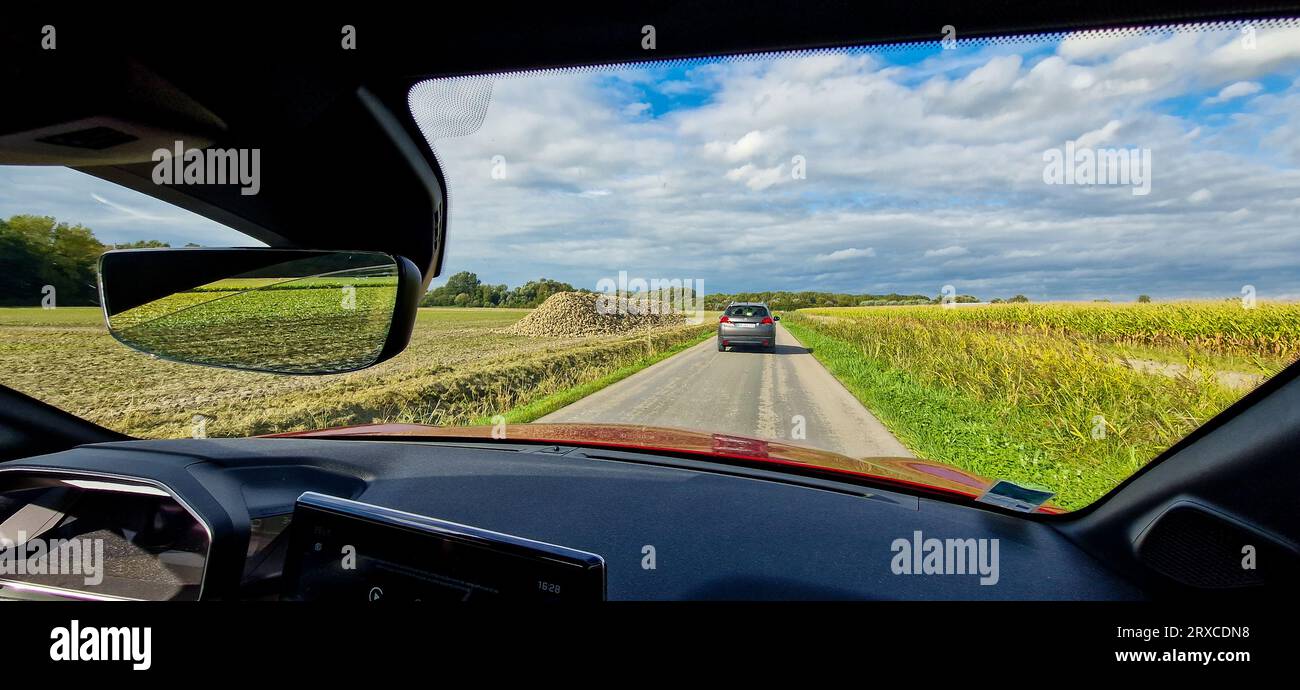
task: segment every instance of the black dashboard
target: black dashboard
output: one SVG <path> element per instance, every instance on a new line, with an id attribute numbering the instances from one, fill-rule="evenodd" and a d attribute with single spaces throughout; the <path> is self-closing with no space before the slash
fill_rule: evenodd
<path id="1" fill-rule="evenodd" d="M 1141 590 L 1084 552 L 1048 522 L 853 483 L 639 452 L 505 443 L 296 439 L 199 439 L 103 443 L 0 465 L 0 539 L 17 530 L 66 537 L 104 536 L 104 580 L 91 587 L 38 574 L 0 574 L 1 598 L 239 599 L 387 598 L 394 587 L 413 599 L 411 582 L 454 581 L 465 591 L 515 587 L 508 572 L 524 572 L 521 582 L 552 598 L 628 600 L 1055 599 L 1108 600 L 1144 598 Z M 901 550 L 930 541 L 995 543 L 995 573 L 949 572 L 950 578 L 898 566 Z M 362 566 L 330 573 L 346 555 L 359 557 Z M 439 562 L 456 566 L 453 574 L 433 573 Z M 354 517 L 370 523 L 361 533 Z"/>

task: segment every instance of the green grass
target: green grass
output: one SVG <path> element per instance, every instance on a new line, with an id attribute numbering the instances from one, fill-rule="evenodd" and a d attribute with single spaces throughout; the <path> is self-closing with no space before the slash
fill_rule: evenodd
<path id="1" fill-rule="evenodd" d="M 924 384 L 903 370 L 889 367 L 861 356 L 860 349 L 848 342 L 827 336 L 794 322 L 786 322 L 786 327 L 857 398 L 880 419 L 905 446 L 925 458 L 948 463 L 985 477 L 1008 478 L 1027 483 L 1039 483 L 1038 464 L 1046 461 L 1043 453 L 1006 433 L 1009 421 L 1002 416 L 1004 411 L 946 389 Z M 1111 487 L 1103 481 L 1090 489 L 1103 492 Z M 1117 483 L 1123 476 L 1109 478 Z"/>
<path id="2" fill-rule="evenodd" d="M 0 327 L 8 326 L 15 327 L 72 326 L 104 328 L 104 319 L 102 311 L 99 307 L 61 307 L 53 309 L 43 309 L 39 307 L 0 307 Z"/>

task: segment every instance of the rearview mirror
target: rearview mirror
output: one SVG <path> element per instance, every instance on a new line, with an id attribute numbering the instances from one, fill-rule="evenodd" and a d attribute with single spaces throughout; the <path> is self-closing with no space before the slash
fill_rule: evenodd
<path id="1" fill-rule="evenodd" d="M 408 344 L 422 287 L 419 271 L 409 260 L 377 252 L 247 248 L 243 249 L 124 249 L 103 254 L 99 263 L 100 297 L 109 331 L 117 340 L 136 350 L 177 362 L 285 374 L 332 374 L 365 368 L 398 354 Z"/>

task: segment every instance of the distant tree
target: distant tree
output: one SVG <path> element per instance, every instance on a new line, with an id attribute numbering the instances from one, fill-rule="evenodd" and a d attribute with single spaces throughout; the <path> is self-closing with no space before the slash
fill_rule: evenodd
<path id="1" fill-rule="evenodd" d="M 476 274 L 469 272 L 461 272 L 451 275 L 444 285 L 429 291 L 422 300 L 422 306 L 470 306 L 471 295 L 477 296 L 479 292 L 480 282 Z"/>
<path id="2" fill-rule="evenodd" d="M 553 295 L 559 292 L 570 292 L 576 290 L 571 284 L 544 278 L 530 281 L 511 291 L 505 297 L 503 306 L 525 308 L 537 306 Z"/>
<path id="3" fill-rule="evenodd" d="M 1152 301 L 1150 296 L 1145 294 L 1137 296 L 1137 303 L 1149 303 Z"/>
<path id="4" fill-rule="evenodd" d="M 169 248 L 171 244 L 155 240 L 142 240 L 140 241 L 114 244 L 112 249 L 158 248 Z M 199 246 L 192 243 L 186 246 Z"/>
<path id="5" fill-rule="evenodd" d="M 1026 303 L 1030 302 L 1029 298 L 1028 298 L 1022 294 L 1018 294 L 1006 300 L 1009 303 Z"/>
<path id="6" fill-rule="evenodd" d="M 476 292 L 480 284 L 480 282 L 476 274 L 471 272 L 464 271 L 451 275 L 444 287 L 453 295 L 468 294 Z"/>

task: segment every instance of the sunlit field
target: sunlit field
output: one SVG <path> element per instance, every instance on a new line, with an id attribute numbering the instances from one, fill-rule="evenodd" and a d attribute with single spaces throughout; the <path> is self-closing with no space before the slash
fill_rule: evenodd
<path id="1" fill-rule="evenodd" d="M 1248 310 L 1239 302 L 1188 302 L 1164 304 L 1066 304 L 837 308 L 800 310 L 783 322 L 902 441 L 921 457 L 948 462 L 983 475 L 1043 485 L 1057 492 L 1059 505 L 1074 509 L 1095 500 L 1157 455 L 1244 395 L 1254 385 L 1284 368 L 1300 351 L 1300 305 L 1262 303 Z"/>

